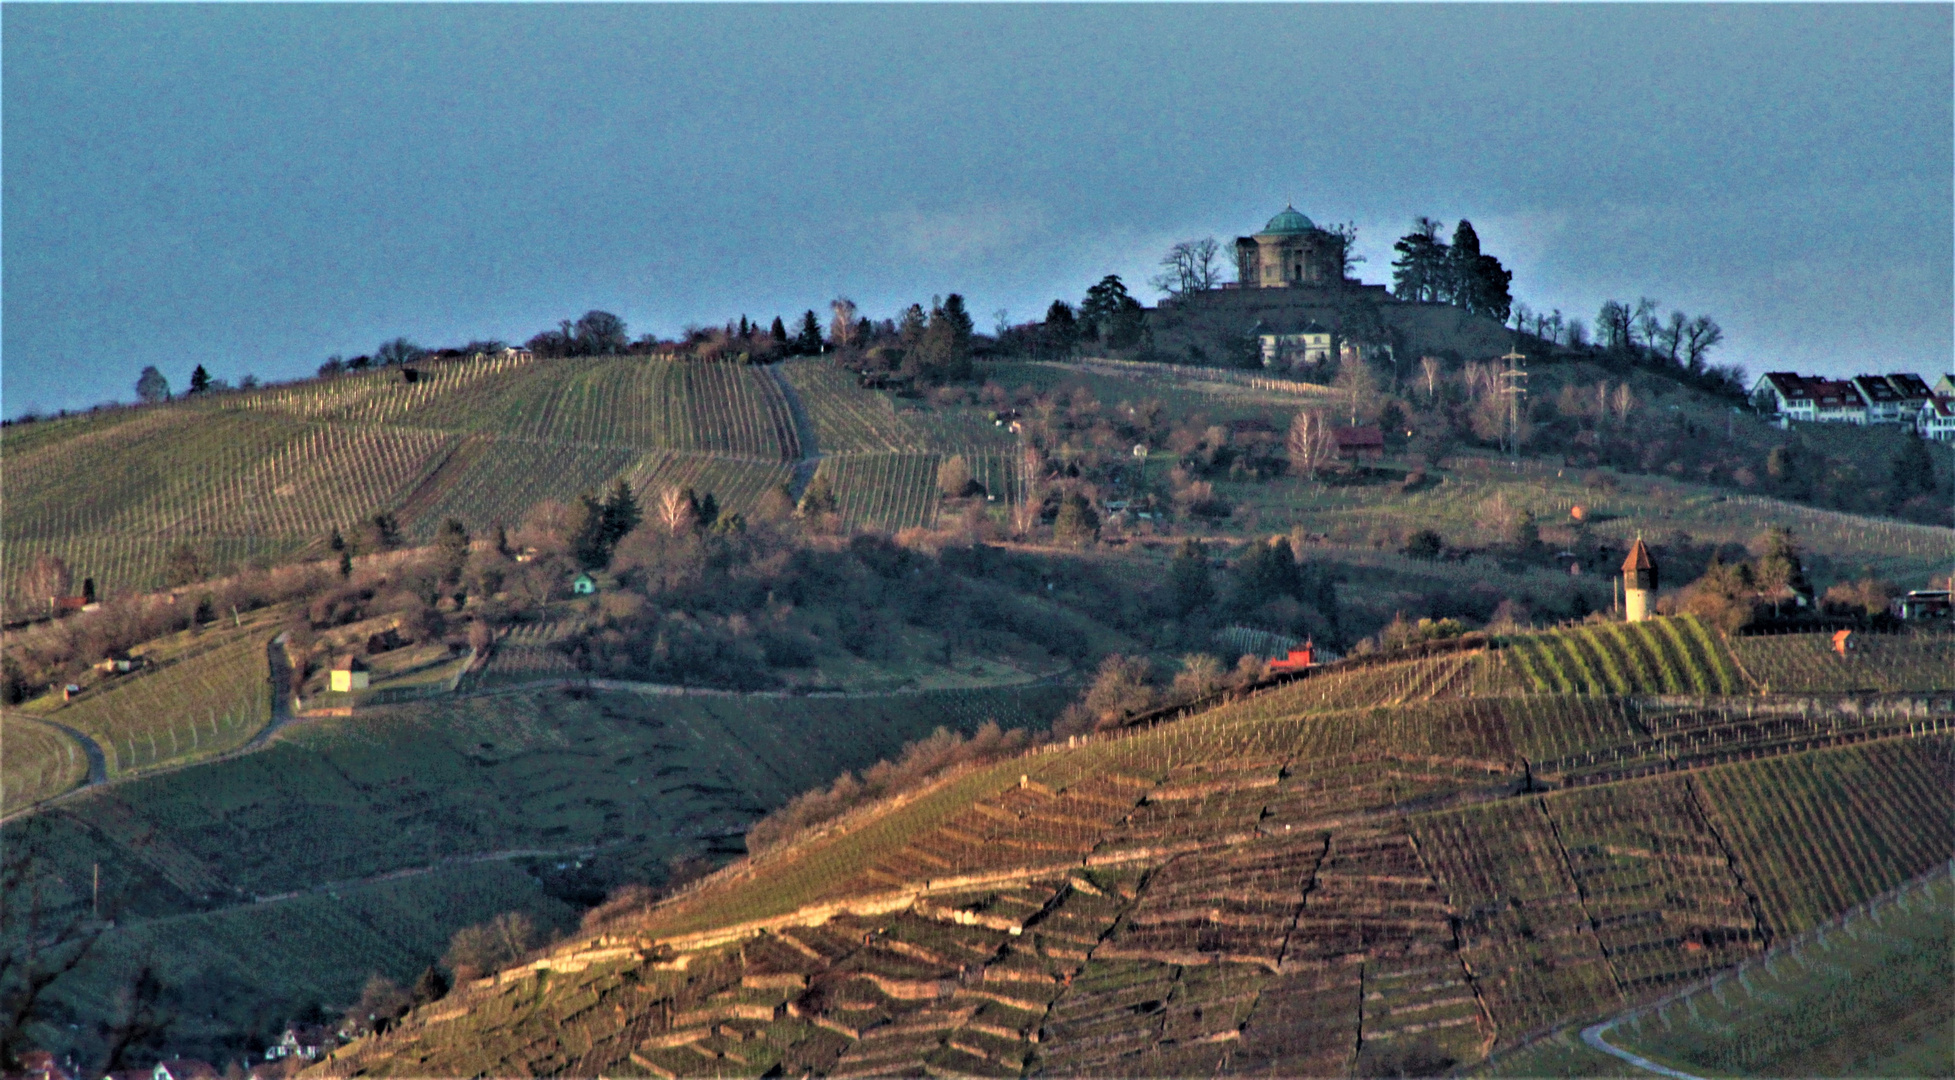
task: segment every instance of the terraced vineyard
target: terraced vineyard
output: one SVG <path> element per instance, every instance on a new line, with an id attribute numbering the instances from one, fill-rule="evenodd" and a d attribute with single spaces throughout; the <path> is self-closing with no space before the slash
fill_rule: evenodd
<path id="1" fill-rule="evenodd" d="M 49 713 L 49 718 L 85 733 L 102 747 L 110 776 L 209 755 L 239 746 L 263 728 L 270 718 L 270 688 L 265 635 L 238 634 L 219 644 L 158 667 L 120 677 Z"/>
<path id="2" fill-rule="evenodd" d="M 1300 681 L 1176 723 L 1058 746 L 946 779 L 932 789 L 731 868 L 651 913 L 455 993 L 391 1035 L 342 1051 L 326 1075 L 447 1071 L 675 1076 L 738 1073 L 1030 1075 L 1324 1074 L 1465 1066 L 1583 1016 L 1608 1015 L 1750 958 L 1773 941 L 1943 861 L 1955 844 L 1955 796 L 1939 778 L 1955 763 L 1955 705 L 1939 698 L 1863 700 L 1610 695 L 1602 650 L 1589 639 L 1540 645 L 1538 657 L 1582 655 L 1604 689 L 1500 698 L 1466 696 L 1476 669 L 1501 653 L 1466 653 Z M 1716 676 L 1719 655 L 1690 637 L 1671 655 L 1633 637 L 1599 639 L 1645 660 L 1622 685 L 1671 688 Z M 1409 704 L 1340 709 L 1342 694 L 1389 693 Z"/>
<path id="3" fill-rule="evenodd" d="M 0 814 L 8 814 L 70 790 L 84 781 L 88 773 L 88 761 L 83 749 L 73 738 L 42 722 L 16 714 L 0 715 L 0 793 Z"/>

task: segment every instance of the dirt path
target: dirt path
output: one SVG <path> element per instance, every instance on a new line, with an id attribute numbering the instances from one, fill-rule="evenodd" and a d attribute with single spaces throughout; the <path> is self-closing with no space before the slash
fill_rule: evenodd
<path id="1" fill-rule="evenodd" d="M 816 430 L 797 393 L 782 372 L 780 364 L 768 364 L 762 368 L 775 383 L 787 403 L 795 429 L 796 440 L 801 450 L 801 458 L 794 463 L 790 491 L 797 502 L 815 475 L 821 456 L 816 435 Z"/>

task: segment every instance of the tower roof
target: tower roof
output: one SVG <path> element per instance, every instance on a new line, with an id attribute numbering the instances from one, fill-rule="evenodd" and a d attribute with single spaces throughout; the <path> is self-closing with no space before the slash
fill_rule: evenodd
<path id="1" fill-rule="evenodd" d="M 1308 217 L 1295 209 L 1293 205 L 1288 205 L 1284 210 L 1271 219 L 1261 231 L 1261 235 L 1294 235 L 1313 231 L 1316 227 Z"/>
<path id="2" fill-rule="evenodd" d="M 1643 570 L 1653 570 L 1655 565 L 1643 540 L 1639 537 L 1634 542 L 1622 567 L 1622 571 L 1629 572 Z"/>

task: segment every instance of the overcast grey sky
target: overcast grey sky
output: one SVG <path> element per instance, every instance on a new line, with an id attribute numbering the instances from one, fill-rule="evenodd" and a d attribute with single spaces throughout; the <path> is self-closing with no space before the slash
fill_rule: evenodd
<path id="1" fill-rule="evenodd" d="M 220 377 L 289 378 L 402 333 L 431 347 L 488 335 L 517 341 L 595 306 L 621 314 L 635 333 L 802 311 L 845 293 L 878 317 L 934 293 L 963 292 L 986 328 L 999 307 L 1023 321 L 1112 271 L 1138 286 L 1174 239 L 1251 232 L 1289 201 L 1320 222 L 1357 222 L 1366 280 L 1389 281 L 1390 245 L 1416 215 L 1471 219 L 1527 304 L 1591 318 L 1603 298 L 1646 296 L 1721 320 L 1729 340 L 1718 360 L 1764 368 L 1948 370 L 1951 355 L 1952 133 L 1951 6 L 1735 6 L 7 6 L 4 10 L 4 294 L 0 389 L 6 415 L 128 398 L 139 368 L 156 363 L 179 389 L 199 361 Z"/>

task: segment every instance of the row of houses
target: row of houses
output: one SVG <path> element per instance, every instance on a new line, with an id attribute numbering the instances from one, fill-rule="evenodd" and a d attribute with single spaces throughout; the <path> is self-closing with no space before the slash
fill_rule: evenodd
<path id="1" fill-rule="evenodd" d="M 1751 390 L 1751 400 L 1759 412 L 1776 417 L 1781 428 L 1793 422 L 1838 423 L 1857 425 L 1886 424 L 1911 428 L 1924 438 L 1940 442 L 1955 442 L 1955 375 L 1943 375 L 1932 387 L 1917 374 L 1858 375 L 1844 381 L 1786 372 L 1770 372 L 1761 376 Z"/>

